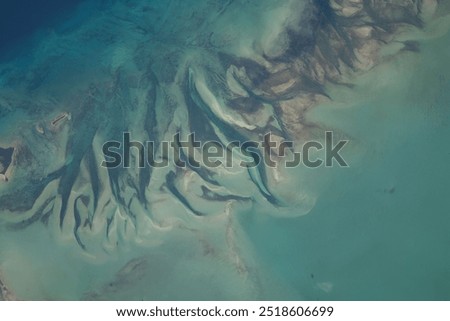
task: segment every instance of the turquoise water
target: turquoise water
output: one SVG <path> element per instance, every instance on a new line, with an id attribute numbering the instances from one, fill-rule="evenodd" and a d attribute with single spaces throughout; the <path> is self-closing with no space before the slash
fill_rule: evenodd
<path id="1" fill-rule="evenodd" d="M 450 181 L 448 139 L 450 132 L 450 63 L 450 18 L 433 18 L 422 31 L 405 31 L 401 37 L 419 41 L 420 52 L 404 52 L 388 56 L 396 47 L 386 49 L 386 57 L 370 70 L 349 74 L 346 80 L 354 86 L 342 86 L 327 82 L 324 89 L 330 99 L 316 104 L 303 115 L 311 127 L 295 127 L 290 116 L 275 122 L 272 115 L 277 106 L 266 99 L 257 113 L 238 112 L 227 106 L 227 87 L 243 100 L 248 79 L 230 83 L 230 74 L 247 75 L 254 67 L 249 61 L 240 69 L 234 55 L 264 64 L 262 53 L 275 56 L 287 48 L 288 37 L 283 28 L 296 28 L 299 22 L 289 13 L 308 11 L 306 2 L 245 4 L 232 2 L 197 5 L 173 2 L 169 4 L 113 1 L 110 5 L 86 1 L 62 29 L 37 35 L 35 52 L 1 65 L 0 144 L 17 148 L 9 182 L 0 181 L 0 279 L 17 298 L 27 300 L 389 300 L 450 300 Z M 122 131 L 130 131 L 135 140 L 168 139 L 178 130 L 184 135 L 193 129 L 206 138 L 214 136 L 226 143 L 234 137 L 255 139 L 268 121 L 280 133 L 298 134 L 300 142 L 311 137 L 322 137 L 326 129 L 350 141 L 342 153 L 350 167 L 276 169 L 249 173 L 240 167 L 214 169 L 212 173 L 171 167 L 148 171 L 137 168 L 109 170 L 100 167 L 102 144 L 109 139 L 120 140 Z M 69 115 L 56 126 L 51 123 L 60 115 Z M 208 189 L 213 198 L 206 197 L 201 187 Z"/>

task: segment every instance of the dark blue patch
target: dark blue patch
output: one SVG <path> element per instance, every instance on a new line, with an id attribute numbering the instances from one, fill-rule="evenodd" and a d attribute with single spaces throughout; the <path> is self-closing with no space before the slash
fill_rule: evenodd
<path id="1" fill-rule="evenodd" d="M 64 21 L 68 14 L 70 14 L 82 0 L 1 0 L 0 13 L 0 58 L 10 58 L 12 52 L 6 57 L 7 51 L 17 51 L 20 44 L 26 40 L 39 28 L 53 28 L 59 21 Z"/>

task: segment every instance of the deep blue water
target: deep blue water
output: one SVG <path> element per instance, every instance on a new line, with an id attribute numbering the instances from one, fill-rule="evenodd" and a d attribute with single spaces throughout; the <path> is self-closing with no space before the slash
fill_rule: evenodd
<path id="1" fill-rule="evenodd" d="M 82 0 L 2 0 L 0 8 L 0 58 L 8 58 L 16 53 L 26 41 L 32 36 L 34 32 L 42 28 L 52 28 L 74 10 Z"/>

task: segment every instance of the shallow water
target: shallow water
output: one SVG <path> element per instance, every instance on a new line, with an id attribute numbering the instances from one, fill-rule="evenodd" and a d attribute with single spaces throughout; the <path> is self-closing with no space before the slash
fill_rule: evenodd
<path id="1" fill-rule="evenodd" d="M 316 205 L 308 215 L 295 220 L 256 219 L 244 221 L 259 257 L 265 258 L 265 263 L 288 287 L 299 289 L 306 299 L 332 300 L 449 300 L 449 251 L 450 237 L 447 231 L 450 226 L 448 193 L 450 186 L 450 174 L 448 170 L 450 154 L 445 146 L 450 133 L 450 114 L 448 109 L 450 77 L 450 68 L 443 58 L 450 51 L 448 33 L 445 37 L 424 41 L 421 45 L 421 54 L 397 59 L 374 70 L 358 82 L 355 89 L 347 93 L 336 90 L 332 96 L 338 102 L 314 110 L 309 116 L 344 130 L 352 137 L 350 143 L 357 152 L 348 169 L 334 170 L 330 173 L 319 172 L 312 176 L 319 181 L 326 178 L 332 183 L 321 190 Z"/>

